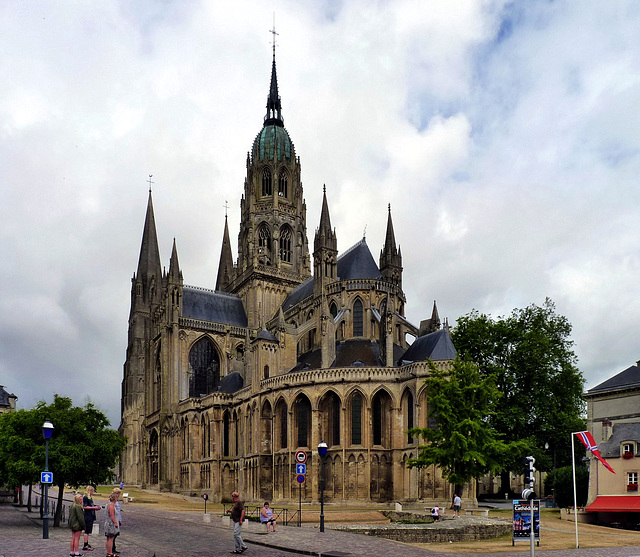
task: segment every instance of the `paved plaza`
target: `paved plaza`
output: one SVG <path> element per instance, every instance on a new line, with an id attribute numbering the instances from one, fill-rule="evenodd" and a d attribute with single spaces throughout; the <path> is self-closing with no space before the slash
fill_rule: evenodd
<path id="1" fill-rule="evenodd" d="M 174 512 L 156 508 L 128 505 L 125 510 L 125 523 L 117 545 L 122 557 L 168 557 L 177 555 L 186 557 L 227 556 L 233 547 L 232 530 L 219 515 L 209 515 L 210 522 L 206 522 L 202 513 L 192 512 Z M 278 526 L 277 532 L 266 534 L 261 526 L 255 523 L 244 523 L 244 538 L 249 548 L 246 552 L 247 557 L 310 555 L 330 557 L 337 556 L 450 557 L 455 554 L 434 543 L 433 549 L 423 549 L 373 537 L 327 529 L 323 534 L 316 526 Z M 66 527 L 50 528 L 50 539 L 42 540 L 42 523 L 37 512 L 27 513 L 26 508 L 3 503 L 0 507 L 0 557 L 39 557 L 68 556 L 70 532 Z M 570 556 L 591 557 L 640 557 L 640 546 L 635 547 L 579 549 L 553 551 L 537 549 L 535 554 L 541 557 L 566 557 Z M 517 551 L 508 550 L 500 553 L 463 553 L 471 557 L 494 555 L 508 557 L 528 555 L 530 546 L 523 544 L 516 547 Z M 91 540 L 95 550 L 84 554 L 89 556 L 106 554 L 103 535 L 94 535 Z"/>

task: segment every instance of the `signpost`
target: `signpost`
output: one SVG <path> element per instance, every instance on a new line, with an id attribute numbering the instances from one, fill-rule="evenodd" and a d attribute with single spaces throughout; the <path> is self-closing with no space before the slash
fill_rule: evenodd
<path id="1" fill-rule="evenodd" d="M 301 527 L 301 499 L 302 485 L 305 481 L 307 455 L 305 451 L 299 450 L 295 452 L 296 470 L 296 480 L 299 486 L 299 503 L 298 522 L 298 526 Z"/>

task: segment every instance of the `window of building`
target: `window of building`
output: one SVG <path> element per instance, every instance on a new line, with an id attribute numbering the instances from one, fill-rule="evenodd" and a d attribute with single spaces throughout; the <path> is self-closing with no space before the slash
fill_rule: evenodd
<path id="1" fill-rule="evenodd" d="M 389 447 L 389 417 L 391 409 L 391 403 L 389 395 L 384 391 L 379 391 L 373 398 L 372 404 L 373 422 L 373 444 L 385 447 Z"/>
<path id="2" fill-rule="evenodd" d="M 284 169 L 280 171 L 278 179 L 278 196 L 287 198 L 288 194 L 288 177 L 287 173 Z"/>
<path id="3" fill-rule="evenodd" d="M 280 410 L 280 447 L 285 450 L 288 446 L 288 414 L 286 405 L 282 403 Z"/>
<path id="4" fill-rule="evenodd" d="M 269 377 L 269 366 L 265 364 L 263 372 L 263 377 L 264 379 L 268 379 Z"/>
<path id="5" fill-rule="evenodd" d="M 413 395 L 409 391 L 406 398 L 406 403 L 407 429 L 410 429 L 414 427 L 414 406 Z M 412 435 L 408 433 L 407 436 L 407 443 L 412 444 L 414 440 Z"/>
<path id="6" fill-rule="evenodd" d="M 359 393 L 355 393 L 351 400 L 351 443 L 354 445 L 362 445 L 362 398 Z"/>
<path id="7" fill-rule="evenodd" d="M 357 299 L 354 304 L 353 309 L 353 337 L 359 337 L 363 336 L 363 306 L 361 300 Z"/>
<path id="8" fill-rule="evenodd" d="M 633 487 L 635 486 L 635 490 L 637 490 L 638 486 L 638 473 L 636 472 L 628 472 L 627 475 L 627 486 L 631 486 L 633 491 Z"/>
<path id="9" fill-rule="evenodd" d="M 635 447 L 634 443 L 627 442 L 629 443 L 624 443 L 622 447 L 622 452 L 623 456 L 626 455 L 634 456 L 635 454 Z"/>
<path id="10" fill-rule="evenodd" d="M 264 168 L 262 175 L 262 196 L 270 196 L 272 193 L 272 179 L 271 172 L 268 168 Z"/>
<path id="11" fill-rule="evenodd" d="M 311 428 L 311 407 L 309 399 L 306 396 L 302 395 L 297 399 L 296 410 L 297 442 L 298 447 L 310 447 L 309 437 Z"/>
<path id="12" fill-rule="evenodd" d="M 189 354 L 189 397 L 200 397 L 210 393 L 216 391 L 219 383 L 219 358 L 213 342 L 205 336 L 194 344 Z"/>
<path id="13" fill-rule="evenodd" d="M 286 226 L 281 229 L 279 242 L 280 246 L 279 254 L 280 260 L 284 262 L 291 263 L 292 252 L 291 249 L 291 229 Z"/>
<path id="14" fill-rule="evenodd" d="M 336 315 L 337 317 L 338 310 L 337 306 L 335 302 L 332 302 L 330 306 L 330 313 L 335 320 Z"/>
<path id="15" fill-rule="evenodd" d="M 271 234 L 269 229 L 266 225 L 262 225 L 259 230 L 258 243 L 258 247 L 263 250 L 261 253 L 269 253 L 271 249 Z"/>
<path id="16" fill-rule="evenodd" d="M 230 416 L 228 412 L 225 412 L 223 418 L 223 456 L 226 457 L 230 456 L 230 450 L 229 446 L 230 442 Z"/>

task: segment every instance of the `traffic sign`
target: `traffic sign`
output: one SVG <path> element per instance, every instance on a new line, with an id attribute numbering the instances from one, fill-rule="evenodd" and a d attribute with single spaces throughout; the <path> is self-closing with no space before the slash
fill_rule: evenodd
<path id="1" fill-rule="evenodd" d="M 41 472 L 41 483 L 44 484 L 52 484 L 53 482 L 53 476 L 52 472 L 44 471 L 46 472 Z"/>
<path id="2" fill-rule="evenodd" d="M 300 450 L 295 453 L 295 458 L 296 462 L 302 464 L 306 463 L 307 459 L 307 455 L 305 451 Z"/>
<path id="3" fill-rule="evenodd" d="M 306 474 L 306 464 L 302 463 L 298 463 L 297 465 L 296 463 L 296 474 L 300 474 L 302 475 Z"/>
<path id="4" fill-rule="evenodd" d="M 305 482 L 305 475 L 301 474 L 298 474 L 296 480 L 297 478 L 297 482 L 301 484 Z"/>

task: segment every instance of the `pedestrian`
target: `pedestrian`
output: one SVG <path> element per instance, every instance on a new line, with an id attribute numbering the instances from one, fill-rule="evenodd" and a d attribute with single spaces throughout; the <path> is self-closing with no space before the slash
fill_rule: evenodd
<path id="1" fill-rule="evenodd" d="M 269 501 L 266 501 L 263 507 L 260 512 L 260 522 L 267 525 L 266 526 L 267 535 L 269 531 L 269 525 L 271 525 L 274 533 L 276 532 L 276 519 L 273 515 L 273 512 L 269 505 Z"/>
<path id="2" fill-rule="evenodd" d="M 460 516 L 461 503 L 462 503 L 460 496 L 456 493 L 453 502 L 454 514 L 456 518 L 459 518 Z"/>
<path id="3" fill-rule="evenodd" d="M 94 486 L 88 485 L 85 490 L 82 502 L 85 523 L 83 551 L 92 551 L 93 549 L 89 542 L 89 535 L 92 534 L 93 526 L 96 519 L 96 510 L 100 510 L 100 507 L 95 505 L 92 498 L 94 493 Z"/>
<path id="4" fill-rule="evenodd" d="M 233 505 L 230 511 L 231 519 L 233 522 L 233 537 L 235 545 L 235 549 L 230 553 L 239 554 L 247 550 L 247 547 L 242 538 L 241 533 L 245 515 L 244 503 L 239 498 L 239 493 L 235 490 L 232 494 Z"/>
<path id="5" fill-rule="evenodd" d="M 434 522 L 438 522 L 439 520 L 439 506 L 436 504 L 431 510 L 431 515 L 433 519 Z"/>
<path id="6" fill-rule="evenodd" d="M 82 532 L 85 528 L 85 524 L 83 508 L 82 506 L 83 498 L 82 494 L 78 493 L 74 496 L 74 502 L 70 509 L 68 523 L 72 533 L 70 545 L 70 556 L 72 557 L 84 555 L 79 552 L 79 542 Z"/>
<path id="7" fill-rule="evenodd" d="M 105 521 L 104 528 L 106 539 L 106 545 L 107 557 L 114 557 L 113 549 L 115 538 L 120 531 L 116 513 L 115 504 L 119 495 L 113 492 L 109 496 L 109 502 L 107 506 L 107 517 Z"/>
<path id="8" fill-rule="evenodd" d="M 113 542 L 111 554 L 118 555 L 119 553 L 116 549 L 116 539 L 120 534 L 120 529 L 122 525 L 122 515 L 120 498 L 121 494 L 121 488 L 115 487 L 112 492 L 115 496 L 115 502 L 114 507 L 116 518 L 118 525 L 118 530 L 114 537 Z"/>

